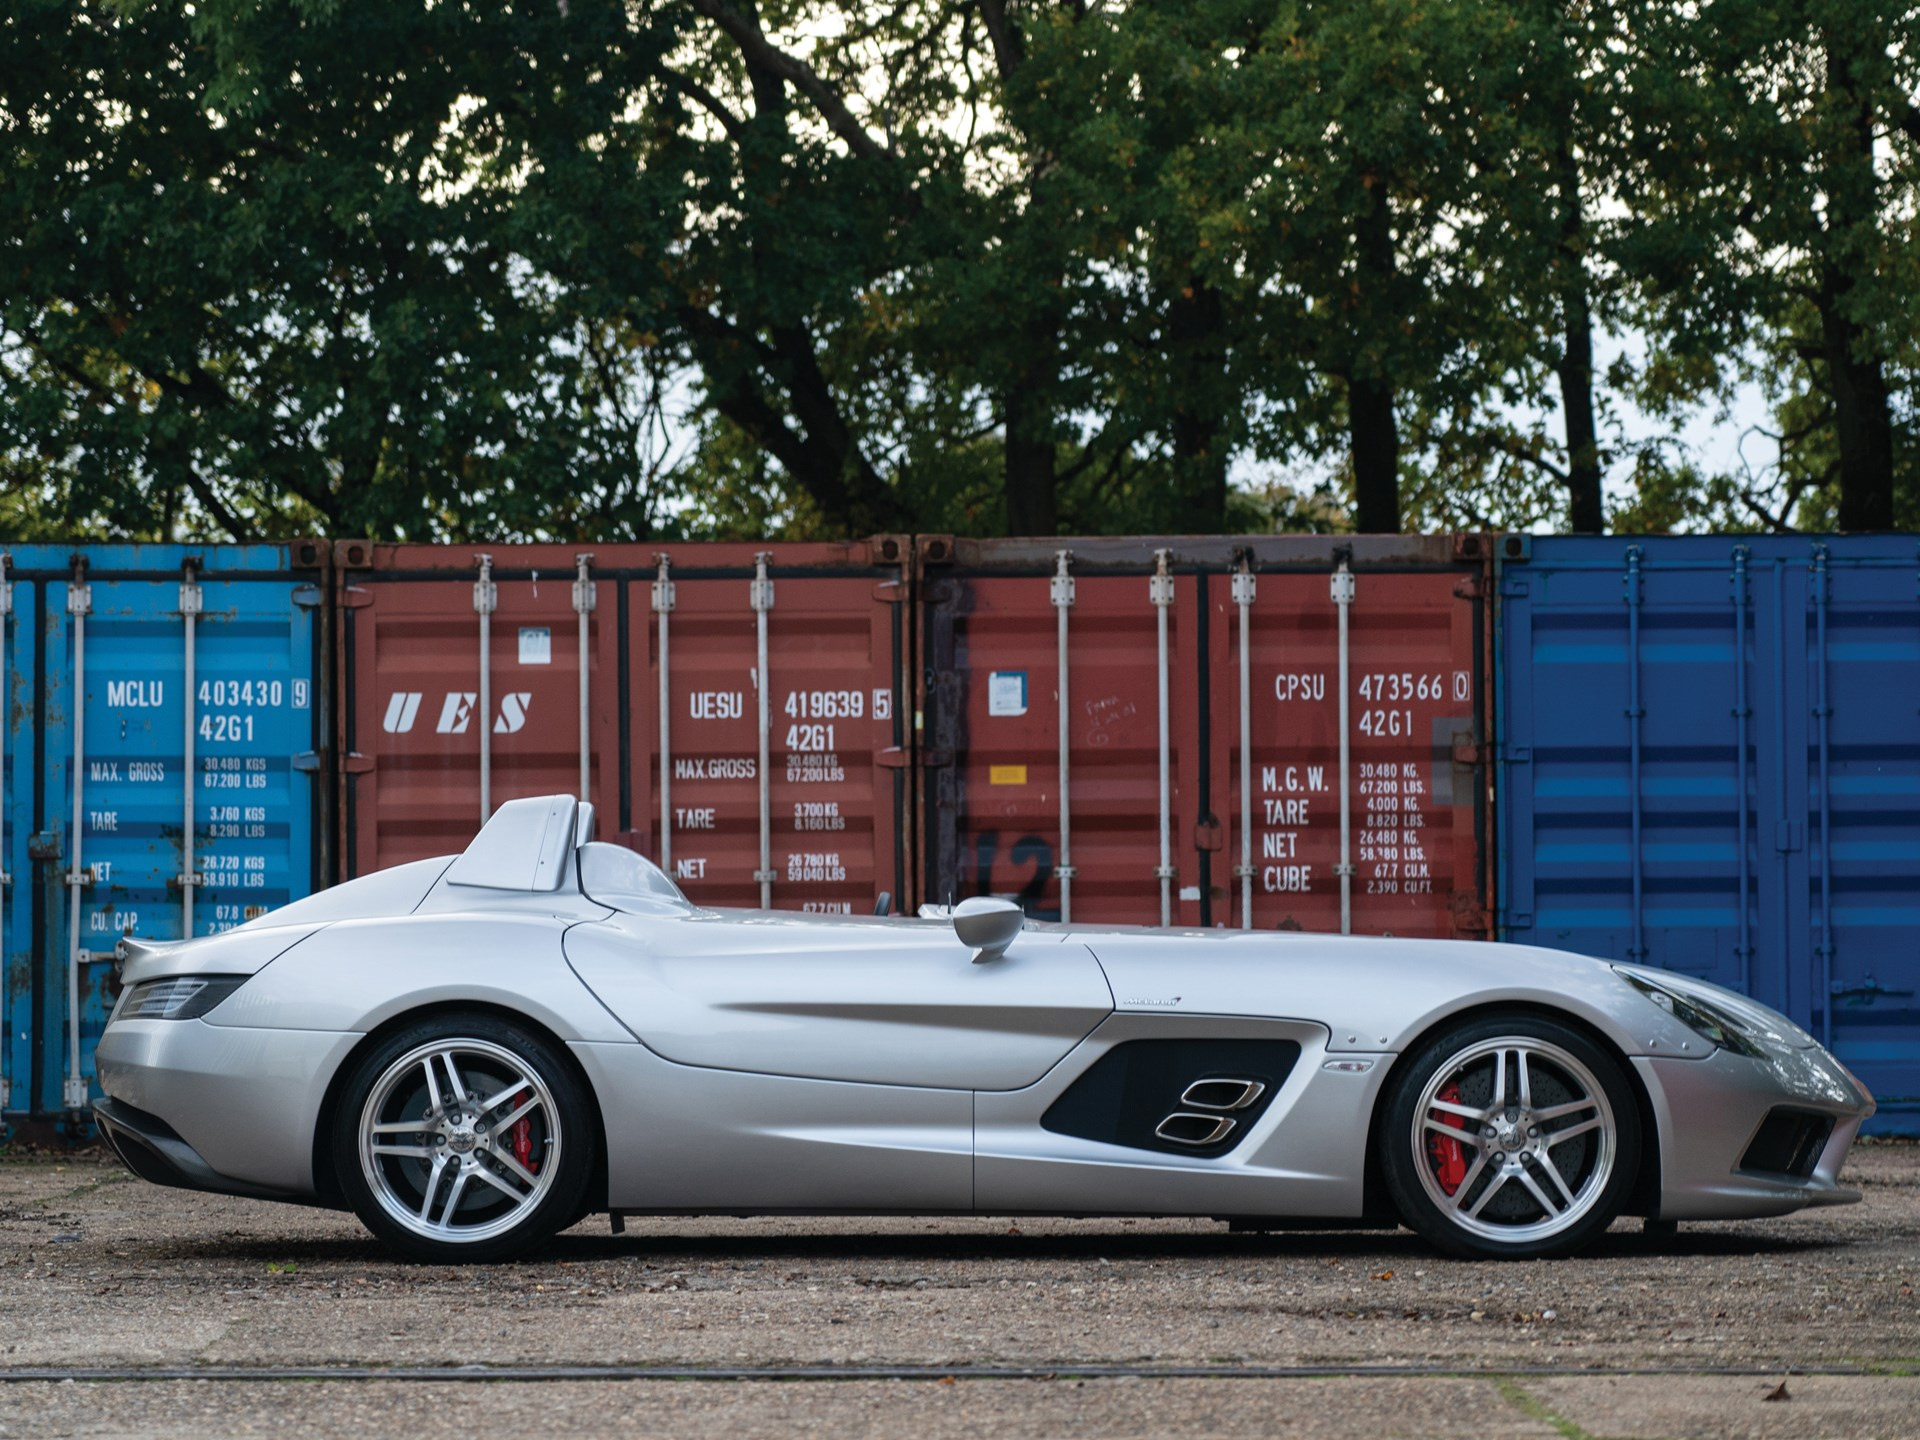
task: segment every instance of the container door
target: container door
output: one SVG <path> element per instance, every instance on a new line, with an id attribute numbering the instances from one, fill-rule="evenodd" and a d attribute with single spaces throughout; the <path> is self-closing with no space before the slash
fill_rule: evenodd
<path id="1" fill-rule="evenodd" d="M 1211 688 L 1199 643 L 1207 596 L 1204 578 L 1187 565 L 1175 566 L 1160 592 L 1149 554 L 1132 574 L 1084 573 L 1073 577 L 1068 630 L 1066 855 L 1063 859 L 1058 618 L 1053 575 L 1045 562 L 978 573 L 933 571 L 923 580 L 923 741 L 926 841 L 922 901 L 944 904 L 982 894 L 1012 898 L 1038 919 L 1062 919 L 1064 898 L 1070 920 L 1144 924 L 1203 923 L 1199 847 L 1219 847 L 1218 830 L 1195 834 L 1205 806 L 1200 709 Z M 1163 683 L 1168 697 L 1167 768 L 1163 809 L 1160 700 Z M 1160 647 L 1160 611 L 1166 614 L 1166 649 Z"/>
<path id="2" fill-rule="evenodd" d="M 498 547 L 484 554 L 456 547 L 347 545 L 340 605 L 345 873 L 355 875 L 464 848 L 491 809 L 510 797 L 583 790 L 597 806 L 600 835 L 658 859 L 699 903 L 869 914 L 883 892 L 902 906 L 908 871 L 901 813 L 908 797 L 902 685 L 906 594 L 896 539 L 840 545 L 601 547 L 585 558 L 559 546 Z M 762 628 L 768 681 L 763 751 L 759 681 Z"/>
<path id="3" fill-rule="evenodd" d="M 219 933 L 310 893 L 314 881 L 320 713 L 314 690 L 319 587 L 288 574 L 285 552 L 273 546 L 189 554 L 178 547 L 102 547 L 82 553 L 88 564 L 42 586 L 38 709 L 44 763 L 32 847 L 39 902 L 40 1069 L 36 1109 L 83 1111 L 91 1095 L 93 1047 L 109 1013 L 113 949 L 122 934 L 165 939 Z"/>
<path id="4" fill-rule="evenodd" d="M 1539 544 L 1536 564 L 1509 567 L 1502 586 L 1509 664 L 1503 810 L 1514 855 L 1505 897 L 1505 929 L 1513 939 L 1679 969 L 1785 1004 L 1785 979 L 1778 950 L 1755 966 L 1760 884 L 1782 898 L 1790 892 L 1775 873 L 1802 849 L 1804 837 L 1777 815 L 1766 826 L 1771 845 L 1758 845 L 1759 787 L 1780 784 L 1780 763 L 1759 774 L 1762 756 L 1781 756 L 1780 707 L 1754 707 L 1755 656 L 1779 653 L 1780 629 L 1772 574 L 1734 573 L 1725 547 L 1705 566 L 1614 544 L 1591 561 L 1555 565 L 1548 545 Z"/>
<path id="5" fill-rule="evenodd" d="M 572 555 L 558 551 L 531 557 L 504 548 L 487 554 L 441 547 L 379 547 L 380 564 L 341 575 L 342 728 L 344 737 L 342 866 L 345 878 L 462 850 L 496 807 L 507 799 L 554 793 L 581 794 L 583 762 L 591 772 L 585 795 L 608 817 L 619 767 L 611 676 L 616 672 L 615 625 L 603 623 L 600 576 L 591 568 L 583 591 Z M 582 693 L 581 605 L 587 605 L 586 692 Z"/>
<path id="6" fill-rule="evenodd" d="M 1232 921 L 1245 925 L 1250 897 L 1252 928 L 1442 937 L 1482 934 L 1484 779 L 1479 765 L 1482 655 L 1480 589 L 1458 573 L 1349 572 L 1254 573 L 1246 617 L 1250 628 L 1251 814 L 1241 820 L 1239 746 L 1235 740 L 1230 808 L 1236 819 L 1233 860 L 1240 860 L 1240 823 L 1250 829 L 1250 885 L 1234 887 Z M 1238 725 L 1238 669 L 1216 665 L 1230 680 L 1212 710 L 1215 726 Z M 1347 758 L 1341 766 L 1341 609 L 1346 610 Z M 1341 852 L 1342 791 L 1348 802 L 1347 851 Z M 1227 642 L 1237 647 L 1240 606 Z M 1223 596 L 1232 581 L 1218 577 Z"/>
<path id="7" fill-rule="evenodd" d="M 629 587 L 631 785 L 627 802 L 631 844 L 656 857 L 691 898 L 702 904 L 834 914 L 873 914 L 883 895 L 896 912 L 908 906 L 906 705 L 906 597 L 901 542 L 884 539 L 833 553 L 833 547 L 676 546 Z M 765 708 L 761 705 L 763 635 Z"/>
<path id="8" fill-rule="evenodd" d="M 1514 540 L 1502 573 L 1502 936 L 1697 974 L 1773 1004 L 1828 1043 L 1882 1099 L 1876 1130 L 1920 1129 L 1920 909 L 1912 898 L 1920 842 L 1920 571 L 1909 539 L 1796 539 Z"/>
<path id="9" fill-rule="evenodd" d="M 1807 679 L 1812 731 L 1808 748 L 1813 921 L 1817 1033 L 1879 1098 L 1877 1129 L 1920 1132 L 1920 825 L 1920 555 L 1887 556 L 1887 543 L 1840 539 L 1816 553 L 1808 580 Z"/>
<path id="10" fill-rule="evenodd" d="M 1484 549 L 1477 537 L 1287 537 L 952 542 L 922 536 L 923 771 L 927 900 L 994 894 L 1018 900 L 1032 915 L 1083 922 L 1237 926 L 1428 936 L 1483 934 L 1487 795 L 1481 751 L 1485 659 Z M 1341 754 L 1342 617 L 1348 692 L 1345 766 Z M 1161 687 L 1167 695 L 1163 802 Z M 1066 670 L 1063 787 L 1061 671 Z M 1341 838 L 1341 796 L 1349 801 L 1345 849 Z"/>

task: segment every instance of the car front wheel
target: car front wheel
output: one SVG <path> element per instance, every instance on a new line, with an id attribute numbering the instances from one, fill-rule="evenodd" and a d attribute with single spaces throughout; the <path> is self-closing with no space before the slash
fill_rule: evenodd
<path id="1" fill-rule="evenodd" d="M 583 1203 L 598 1139 L 582 1084 L 550 1042 L 529 1030 L 494 1016 L 475 1014 L 432 1017 L 398 1031 L 360 1059 L 345 1083 L 336 1112 L 332 1148 L 337 1177 L 354 1210 L 375 1235 L 412 1258 L 444 1263 L 506 1260 L 525 1252 L 570 1223 Z"/>
<path id="2" fill-rule="evenodd" d="M 1379 1142 L 1388 1186 L 1405 1223 L 1444 1250 L 1464 1256 L 1521 1259 L 1568 1254 L 1600 1235 L 1618 1214 L 1638 1172 L 1641 1142 L 1637 1105 L 1620 1064 L 1580 1032 L 1544 1017 L 1512 1014 L 1467 1022 L 1435 1037 L 1404 1062 L 1393 1085 Z"/>

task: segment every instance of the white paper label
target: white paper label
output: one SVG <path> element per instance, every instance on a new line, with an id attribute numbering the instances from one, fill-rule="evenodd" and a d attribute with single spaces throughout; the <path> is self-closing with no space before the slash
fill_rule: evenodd
<path id="1" fill-rule="evenodd" d="M 1027 680 L 1026 671 L 1010 672 L 990 672 L 988 686 L 988 708 L 990 716 L 1021 716 L 1027 712 Z"/>
<path id="2" fill-rule="evenodd" d="M 547 627 L 521 627 L 518 632 L 519 638 L 518 652 L 519 662 L 524 665 L 551 665 L 551 630 Z"/>

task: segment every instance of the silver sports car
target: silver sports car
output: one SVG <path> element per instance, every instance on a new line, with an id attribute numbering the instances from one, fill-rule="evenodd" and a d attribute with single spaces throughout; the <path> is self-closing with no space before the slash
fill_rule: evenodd
<path id="1" fill-rule="evenodd" d="M 374 1233 L 408 1256 L 441 1261 L 515 1256 L 588 1214 L 923 1213 L 1213 1216 L 1248 1227 L 1401 1222 L 1457 1254 L 1520 1258 L 1576 1251 L 1625 1212 L 1665 1221 L 1770 1216 L 1859 1199 L 1836 1178 L 1873 1099 L 1842 1065 L 1782 1015 L 1691 977 L 1505 944 L 1036 925 L 1005 901 L 977 899 L 922 919 L 827 917 L 696 908 L 642 856 L 592 839 L 591 807 L 550 796 L 506 803 L 460 856 L 401 866 L 324 892 L 222 935 L 178 943 L 122 942 L 122 994 L 98 1048 L 99 1127 L 133 1171 L 160 1184 L 353 1209 Z"/>

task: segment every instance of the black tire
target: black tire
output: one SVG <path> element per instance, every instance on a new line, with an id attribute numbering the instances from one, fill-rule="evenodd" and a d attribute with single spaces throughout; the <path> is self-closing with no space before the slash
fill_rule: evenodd
<path id="1" fill-rule="evenodd" d="M 521 1256 L 573 1222 L 588 1204 L 586 1190 L 597 1163 L 598 1136 L 585 1086 L 557 1046 L 529 1028 L 493 1015 L 452 1013 L 428 1017 L 397 1030 L 355 1062 L 341 1087 L 329 1149 L 341 1192 L 371 1232 L 410 1259 L 438 1263 L 494 1262 Z"/>
<path id="2" fill-rule="evenodd" d="M 1406 1225 L 1446 1252 L 1472 1258 L 1527 1259 L 1571 1254 L 1592 1242 L 1616 1219 L 1639 1173 L 1642 1138 L 1636 1097 L 1618 1061 L 1573 1027 L 1535 1014 L 1487 1015 L 1446 1029 L 1399 1062 L 1374 1142 L 1392 1199 Z"/>

